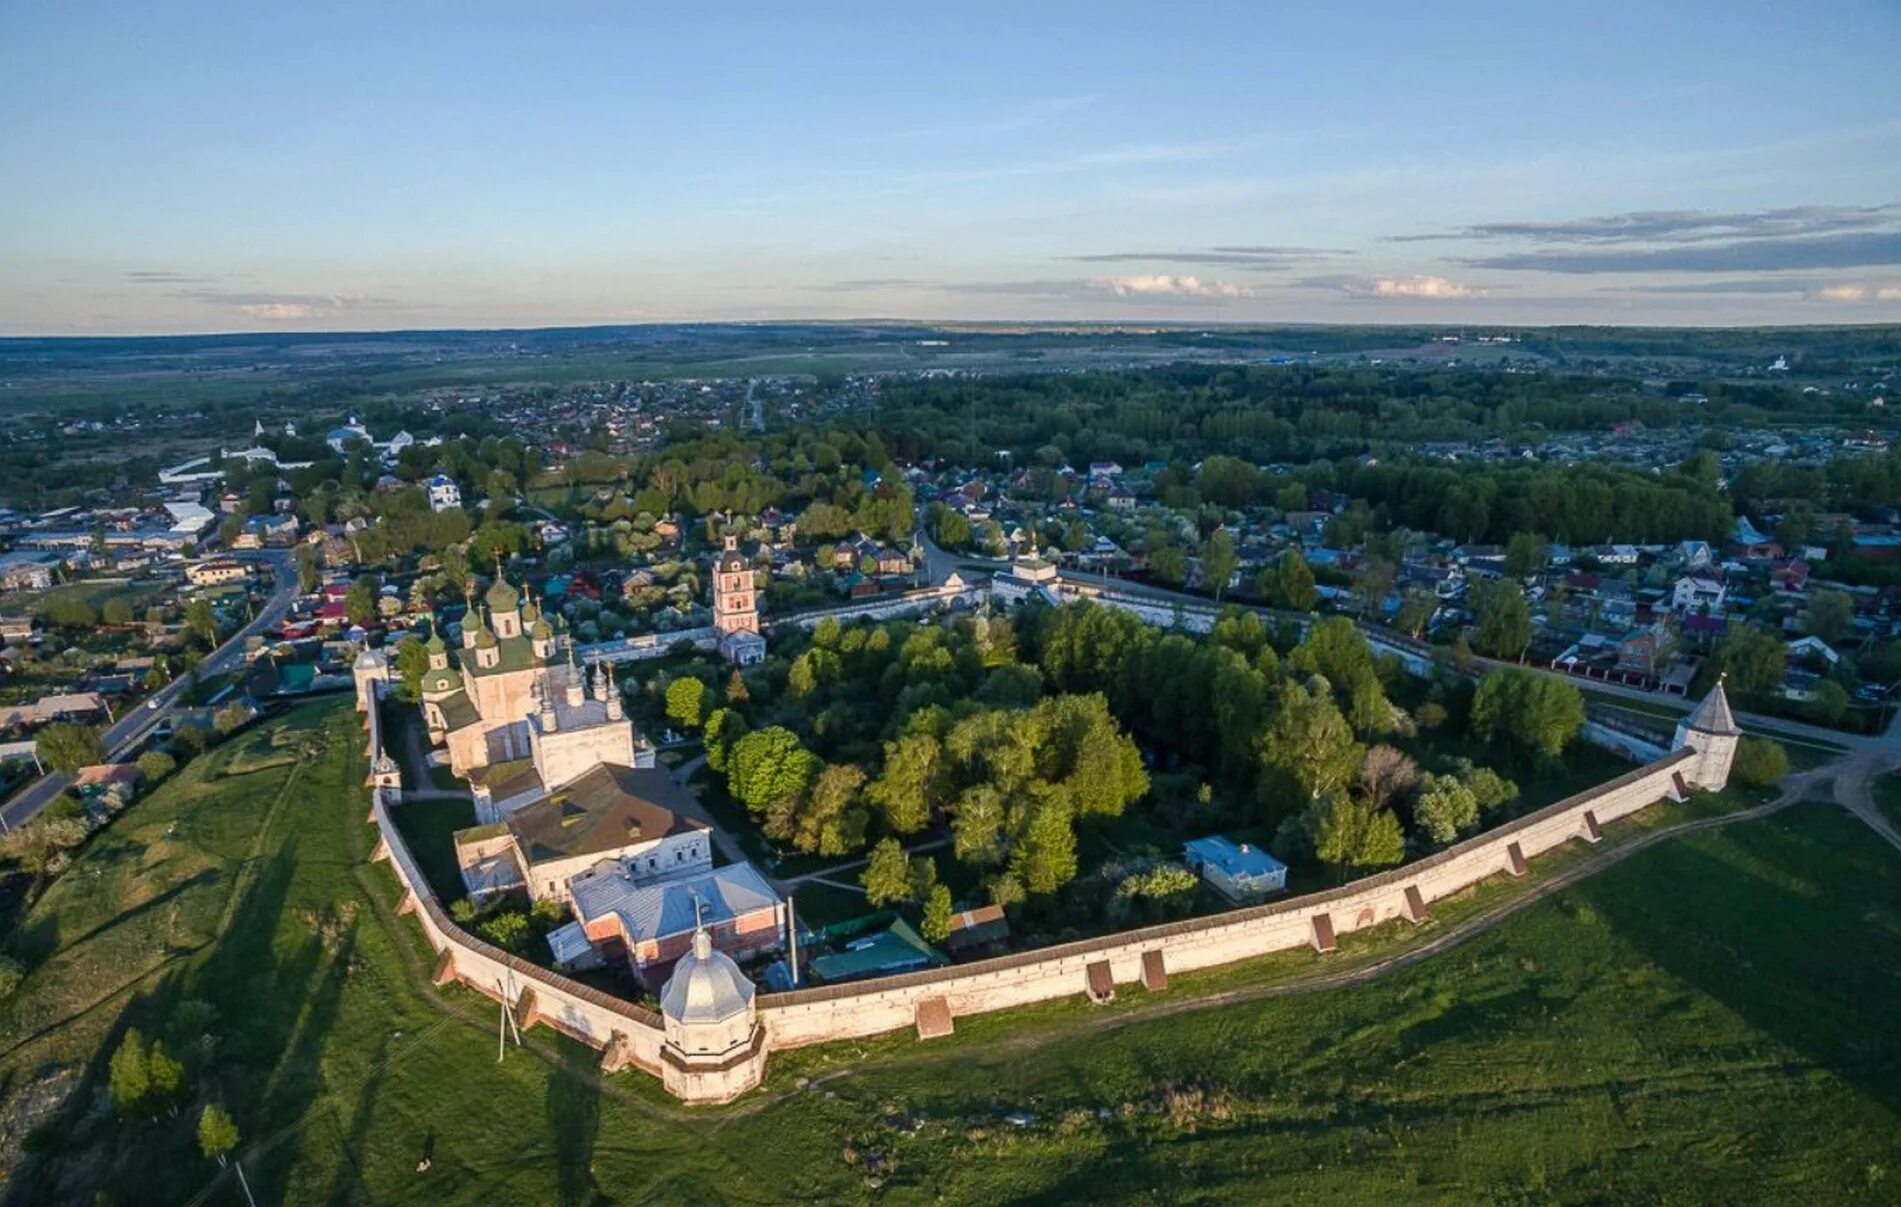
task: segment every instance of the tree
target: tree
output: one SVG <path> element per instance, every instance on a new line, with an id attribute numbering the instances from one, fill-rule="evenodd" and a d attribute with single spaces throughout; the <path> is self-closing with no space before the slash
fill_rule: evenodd
<path id="1" fill-rule="evenodd" d="M 953 852 L 958 861 L 976 867 L 993 867 L 1003 860 L 1002 829 L 1005 819 L 1002 794 L 993 785 L 981 784 L 965 790 L 958 798 L 952 821 Z"/>
<path id="2" fill-rule="evenodd" d="M 1347 722 L 1324 690 L 1312 691 L 1301 684 L 1291 682 L 1282 686 L 1278 707 L 1261 739 L 1261 757 L 1268 767 L 1287 774 L 1303 801 L 1344 788 L 1361 763 L 1361 750 Z"/>
<path id="3" fill-rule="evenodd" d="M 530 928 L 527 916 L 519 911 L 509 910 L 491 916 L 478 927 L 479 934 L 491 944 L 509 951 L 519 951 L 528 937 Z"/>
<path id="4" fill-rule="evenodd" d="M 1731 768 L 1731 777 L 1746 787 L 1769 788 L 1779 783 L 1789 771 L 1789 764 L 1785 748 L 1775 740 L 1746 735 L 1739 742 Z"/>
<path id="5" fill-rule="evenodd" d="M 744 719 L 736 710 L 722 708 L 713 711 L 706 719 L 703 734 L 703 740 L 708 766 L 715 772 L 724 773 L 727 769 L 728 758 L 732 748 L 749 731 Z"/>
<path id="6" fill-rule="evenodd" d="M 176 759 L 162 751 L 152 750 L 139 754 L 136 764 L 143 779 L 149 783 L 156 783 L 172 773 L 176 766 Z"/>
<path id="7" fill-rule="evenodd" d="M 1376 810 L 1369 804 L 1344 793 L 1326 797 L 1315 824 L 1314 843 L 1316 856 L 1337 868 L 1343 881 L 1348 867 L 1363 868 L 1396 864 L 1404 858 L 1404 840 L 1397 818 L 1390 810 Z"/>
<path id="8" fill-rule="evenodd" d="M 1545 674 L 1502 667 L 1486 674 L 1473 698 L 1471 717 L 1472 730 L 1484 740 L 1509 741 L 1545 758 L 1556 758 L 1584 723 L 1583 699 L 1576 686 Z"/>
<path id="9" fill-rule="evenodd" d="M 239 1134 L 234 1119 L 218 1104 L 207 1104 L 202 1111 L 197 1130 L 198 1141 L 201 1151 L 206 1158 L 216 1160 L 222 1168 L 226 1163 L 228 1153 L 235 1148 L 239 1140 Z"/>
<path id="10" fill-rule="evenodd" d="M 193 598 L 187 607 L 185 615 L 185 624 L 188 629 L 202 639 L 206 645 L 216 645 L 218 628 L 216 615 L 208 599 L 203 597 Z"/>
<path id="11" fill-rule="evenodd" d="M 221 737 L 229 735 L 244 726 L 252 717 L 250 707 L 241 700 L 235 700 L 220 708 L 213 716 L 213 727 Z"/>
<path id="12" fill-rule="evenodd" d="M 924 903 L 923 914 L 920 926 L 920 934 L 927 942 L 942 943 L 949 937 L 953 912 L 952 896 L 948 885 L 938 883 L 932 887 Z"/>
<path id="13" fill-rule="evenodd" d="M 1186 552 L 1170 539 L 1152 540 L 1148 561 L 1150 573 L 1159 581 L 1171 587 L 1181 587 L 1186 580 L 1188 564 Z"/>
<path id="14" fill-rule="evenodd" d="M 1275 606 L 1296 611 L 1310 611 L 1318 601 L 1318 592 L 1312 570 L 1299 550 L 1289 548 L 1283 555 L 1275 567 L 1263 574 L 1263 592 Z"/>
<path id="15" fill-rule="evenodd" d="M 394 665 L 404 696 L 412 702 L 420 697 L 420 684 L 429 667 L 429 655 L 424 642 L 412 636 L 405 638 L 398 643 L 395 650 Z"/>
<path id="16" fill-rule="evenodd" d="M 1481 651 L 1495 658 L 1508 660 L 1520 658 L 1530 643 L 1531 625 L 1529 609 L 1521 590 L 1514 581 L 1498 580 L 1485 586 L 1477 592 L 1477 645 Z"/>
<path id="17" fill-rule="evenodd" d="M 1221 599 L 1238 564 L 1239 559 L 1233 535 L 1224 527 L 1215 530 L 1203 545 L 1200 554 L 1201 581 L 1203 586 L 1211 588 L 1217 602 Z"/>
<path id="18" fill-rule="evenodd" d="M 185 1072 L 182 1063 L 169 1055 L 161 1040 L 154 1039 L 146 1057 L 146 1067 L 150 1099 L 155 1106 L 166 1106 L 175 1112 L 178 1099 L 184 1090 Z"/>
<path id="19" fill-rule="evenodd" d="M 134 617 L 133 609 L 129 601 L 119 596 L 114 596 L 106 601 L 102 609 L 102 618 L 105 623 L 116 626 L 130 624 Z"/>
<path id="20" fill-rule="evenodd" d="M 804 791 L 817 769 L 817 759 L 801 745 L 796 735 L 784 727 L 774 726 L 742 736 L 731 746 L 727 760 L 727 776 L 733 795 L 753 811 L 762 811 L 770 802 L 797 796 Z"/>
<path id="21" fill-rule="evenodd" d="M 0 850 L 19 863 L 23 869 L 36 876 L 56 873 L 65 867 L 67 859 L 66 852 L 84 842 L 88 832 L 84 821 L 77 817 L 53 816 L 43 813 L 39 818 L 6 832 L 0 839 Z"/>
<path id="22" fill-rule="evenodd" d="M 1733 625 L 1716 648 L 1710 661 L 1715 670 L 1726 676 L 1730 689 L 1745 697 L 1762 697 L 1780 689 L 1786 672 L 1786 649 L 1780 638 L 1763 627 L 1748 622 Z"/>
<path id="23" fill-rule="evenodd" d="M 1455 840 L 1459 834 L 1476 825 L 1479 814 L 1478 801 L 1471 789 L 1455 776 L 1427 773 L 1423 778 L 1413 809 L 1415 828 L 1434 846 L 1444 846 Z"/>
<path id="24" fill-rule="evenodd" d="M 1438 610 L 1439 600 L 1432 592 L 1416 588 L 1406 590 L 1402 597 L 1400 606 L 1394 617 L 1394 627 L 1417 638 Z"/>
<path id="25" fill-rule="evenodd" d="M 809 800 L 800 812 L 794 836 L 794 844 L 799 850 L 824 856 L 842 855 L 862 847 L 869 818 L 861 803 L 861 793 L 867 778 L 864 770 L 853 764 L 836 764 L 825 766 L 813 783 Z"/>
<path id="26" fill-rule="evenodd" d="M 1520 531 L 1512 534 L 1507 543 L 1505 559 L 1505 572 L 1510 578 L 1522 580 L 1544 569 L 1549 555 L 1549 545 L 1543 536 L 1535 533 Z"/>
<path id="27" fill-rule="evenodd" d="M 1240 508 L 1252 503 L 1259 488 L 1259 470 L 1252 464 L 1224 454 L 1217 454 L 1208 457 L 1202 462 L 1198 477 L 1198 486 L 1203 496 L 1218 505 L 1228 508 Z"/>
<path id="28" fill-rule="evenodd" d="M 1056 794 L 1047 794 L 1030 804 L 1026 822 L 1011 853 L 1010 871 L 1030 893 L 1050 893 L 1074 879 L 1077 869 L 1076 839 L 1068 808 Z"/>
<path id="29" fill-rule="evenodd" d="M 365 574 L 354 579 L 345 596 L 344 605 L 346 620 L 355 625 L 367 626 L 375 623 L 378 617 L 378 604 L 380 581 L 377 576 Z"/>
<path id="30" fill-rule="evenodd" d="M 81 768 L 104 762 L 105 752 L 98 732 L 89 726 L 65 722 L 56 722 L 41 729 L 35 737 L 35 753 L 43 764 L 63 774 L 71 775 Z"/>
<path id="31" fill-rule="evenodd" d="M 928 734 L 909 734 L 885 744 L 884 772 L 869 787 L 866 795 L 883 816 L 887 828 L 898 834 L 914 833 L 928 825 L 934 812 L 945 804 L 950 787 L 949 771 L 940 740 Z"/>
<path id="32" fill-rule="evenodd" d="M 728 677 L 724 690 L 724 696 L 727 704 L 737 704 L 747 702 L 751 697 L 744 679 L 739 669 L 734 667 Z"/>
<path id="33" fill-rule="evenodd" d="M 1803 618 L 1807 631 L 1832 646 L 1838 643 L 1851 631 L 1855 613 L 1854 601 L 1846 592 L 1835 590 L 1818 590 L 1811 597 Z"/>
<path id="34" fill-rule="evenodd" d="M 109 1060 L 109 1088 L 115 1104 L 122 1115 L 129 1115 L 145 1103 L 151 1091 L 151 1085 L 144 1037 L 137 1028 L 128 1028 Z"/>
<path id="35" fill-rule="evenodd" d="M 687 729 L 699 728 L 703 724 L 707 690 L 703 681 L 693 676 L 683 676 L 672 681 L 666 691 L 666 714 Z"/>
<path id="36" fill-rule="evenodd" d="M 909 862 L 902 847 L 895 838 L 887 837 L 874 845 L 860 880 L 870 904 L 877 907 L 911 900 L 913 889 Z"/>
<path id="37" fill-rule="evenodd" d="M 1393 746 L 1382 743 L 1368 747 L 1361 763 L 1358 777 L 1361 791 L 1367 801 L 1377 809 L 1383 808 L 1413 787 L 1418 781 L 1419 775 L 1416 762 Z"/>

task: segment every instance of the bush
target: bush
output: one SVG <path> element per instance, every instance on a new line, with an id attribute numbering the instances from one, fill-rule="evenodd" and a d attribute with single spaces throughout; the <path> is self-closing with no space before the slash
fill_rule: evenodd
<path id="1" fill-rule="evenodd" d="M 1771 739 L 1747 736 L 1740 740 L 1731 768 L 1731 776 L 1745 787 L 1766 788 L 1779 783 L 1789 770 L 1787 754 L 1781 744 Z"/>
<path id="2" fill-rule="evenodd" d="M 17 989 L 25 977 L 25 969 L 18 961 L 8 957 L 0 956 L 0 1002 L 10 997 Z"/>
<path id="3" fill-rule="evenodd" d="M 176 769 L 176 760 L 171 756 L 161 751 L 154 750 L 143 753 L 137 758 L 137 766 L 144 779 L 149 783 L 155 783 L 163 779 Z"/>

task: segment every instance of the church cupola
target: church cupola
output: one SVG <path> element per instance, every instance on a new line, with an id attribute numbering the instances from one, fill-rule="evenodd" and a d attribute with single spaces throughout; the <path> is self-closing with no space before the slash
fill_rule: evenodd
<path id="1" fill-rule="evenodd" d="M 570 641 L 568 649 L 568 677 L 566 687 L 568 706 L 572 709 L 580 709 L 586 703 L 586 675 L 576 662 L 573 645 Z"/>
<path id="2" fill-rule="evenodd" d="M 500 573 L 498 568 L 496 580 L 485 595 L 485 601 L 491 614 L 495 632 L 499 639 L 505 640 L 521 636 L 520 594 Z"/>
<path id="3" fill-rule="evenodd" d="M 535 692 L 537 700 L 539 722 L 543 733 L 555 733 L 559 727 L 553 697 L 553 690 L 548 673 L 545 669 L 535 681 Z"/>
<path id="4" fill-rule="evenodd" d="M 604 662 L 600 664 L 605 673 L 604 678 L 605 698 L 608 720 L 619 721 L 625 718 L 621 694 L 610 667 Z"/>
<path id="5" fill-rule="evenodd" d="M 478 620 L 474 641 L 475 656 L 478 667 L 485 669 L 492 669 L 499 665 L 500 657 L 499 643 L 495 633 L 488 625 Z"/>

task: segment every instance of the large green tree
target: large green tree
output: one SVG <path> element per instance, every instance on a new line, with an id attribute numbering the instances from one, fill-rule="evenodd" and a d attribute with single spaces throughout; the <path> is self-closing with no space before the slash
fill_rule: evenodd
<path id="1" fill-rule="evenodd" d="M 818 759 L 802 746 L 796 734 L 784 727 L 774 726 L 747 734 L 732 744 L 727 760 L 727 775 L 733 795 L 751 810 L 762 811 L 772 802 L 797 796 L 804 792 L 817 770 Z"/>
<path id="2" fill-rule="evenodd" d="M 91 727 L 71 722 L 55 722 L 40 729 L 35 738 L 35 753 L 42 764 L 69 776 L 83 767 L 104 762 L 105 753 L 99 732 Z"/>

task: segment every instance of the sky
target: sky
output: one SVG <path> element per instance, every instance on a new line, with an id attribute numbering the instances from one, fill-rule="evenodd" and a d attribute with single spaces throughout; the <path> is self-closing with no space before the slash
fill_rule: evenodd
<path id="1" fill-rule="evenodd" d="M 1009 4 L 434 2 L 288 4 L 66 0 L 0 5 L 0 335 L 527 326 L 812 318 L 1153 321 L 1742 324 L 1901 321 L 1901 5 L 1886 3 L 1301 4 L 1018 0 Z"/>

